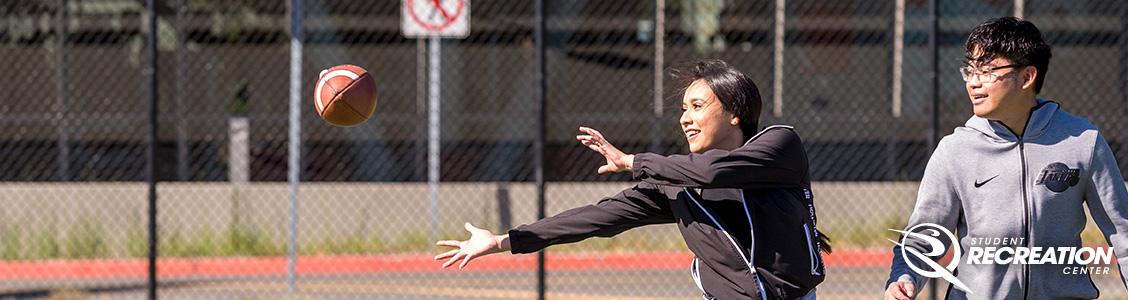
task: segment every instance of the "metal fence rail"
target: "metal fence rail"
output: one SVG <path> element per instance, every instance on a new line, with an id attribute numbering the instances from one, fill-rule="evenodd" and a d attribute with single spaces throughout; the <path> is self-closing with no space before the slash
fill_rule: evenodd
<path id="1" fill-rule="evenodd" d="M 818 296 L 831 299 L 871 299 L 880 293 L 887 275 L 890 231 L 906 221 L 930 151 L 935 121 L 943 137 L 971 115 L 957 67 L 963 62 L 963 43 L 972 27 L 993 16 L 1019 15 L 1036 23 L 1054 49 L 1043 96 L 1102 128 L 1124 172 L 1128 164 L 1128 7 L 1122 0 L 1028 1 L 938 0 L 936 29 L 932 31 L 928 1 L 544 0 L 545 118 L 538 118 L 534 0 L 478 0 L 472 3 L 470 36 L 441 41 L 440 178 L 435 207 L 428 196 L 427 42 L 401 35 L 401 1 L 303 0 L 302 4 L 300 158 L 296 293 L 313 298 L 527 299 L 537 297 L 535 257 L 499 255 L 474 263 L 479 270 L 439 272 L 434 240 L 464 238 L 463 221 L 498 232 L 536 220 L 536 144 L 538 120 L 545 125 L 544 168 L 546 210 L 549 215 L 608 196 L 631 184 L 628 175 L 596 175 L 604 159 L 574 142 L 578 125 L 597 128 L 626 152 L 683 153 L 686 145 L 678 124 L 681 85 L 667 74 L 668 68 L 700 58 L 721 58 L 748 74 L 758 85 L 764 104 L 761 124 L 790 124 L 801 134 L 810 159 L 821 229 L 833 238 L 837 253 L 829 256 L 830 273 Z M 133 0 L 0 1 L 0 92 L 0 283 L 0 296 L 141 297 L 145 292 L 147 243 L 145 177 L 148 118 L 145 78 L 148 6 Z M 286 259 L 289 230 L 290 16 L 287 0 L 158 0 L 156 6 L 158 130 L 156 144 L 162 297 L 232 298 L 288 295 Z M 549 248 L 547 285 L 550 298 L 600 299 L 618 297 L 654 299 L 699 297 L 686 269 L 688 253 L 678 232 L 669 225 L 636 229 L 618 236 Z M 363 66 L 376 78 L 379 100 L 375 116 L 361 126 L 338 129 L 317 118 L 307 100 L 319 70 L 345 63 Z M 1092 276 L 1107 298 L 1128 296 L 1114 273 Z M 1083 235 L 1087 244 L 1105 243 L 1092 225 Z"/>

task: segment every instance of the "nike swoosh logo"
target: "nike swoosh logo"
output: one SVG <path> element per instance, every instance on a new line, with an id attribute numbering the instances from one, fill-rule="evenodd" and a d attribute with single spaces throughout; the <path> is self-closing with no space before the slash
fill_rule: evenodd
<path id="1" fill-rule="evenodd" d="M 1000 175 L 996 175 L 992 177 L 985 180 L 981 182 L 977 181 L 974 183 L 974 187 L 977 188 L 979 188 L 980 187 L 999 176 Z"/>

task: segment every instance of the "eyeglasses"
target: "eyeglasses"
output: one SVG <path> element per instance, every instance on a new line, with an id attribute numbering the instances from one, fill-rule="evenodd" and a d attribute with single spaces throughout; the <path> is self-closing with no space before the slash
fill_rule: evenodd
<path id="1" fill-rule="evenodd" d="M 993 83 L 1001 76 L 1007 75 L 1008 74 L 999 75 L 990 72 L 993 71 L 1008 68 L 1024 67 L 1024 65 L 1018 64 L 1013 64 L 990 68 L 985 71 L 974 69 L 970 66 L 961 67 L 959 70 L 963 80 L 969 83 L 974 76 L 981 83 Z"/>

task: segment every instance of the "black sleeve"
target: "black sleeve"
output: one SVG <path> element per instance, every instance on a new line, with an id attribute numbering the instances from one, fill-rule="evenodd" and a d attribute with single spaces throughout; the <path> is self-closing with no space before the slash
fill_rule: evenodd
<path id="1" fill-rule="evenodd" d="M 636 154 L 633 163 L 633 177 L 638 180 L 661 185 L 698 188 L 780 188 L 805 187 L 809 181 L 806 156 L 798 135 L 787 127 L 769 128 L 750 142 L 734 150 L 710 150 L 700 154 L 677 155 L 663 156 L 651 153 Z"/>
<path id="2" fill-rule="evenodd" d="M 610 237 L 632 228 L 650 224 L 673 223 L 673 218 L 667 197 L 659 191 L 655 185 L 643 182 L 612 197 L 606 198 L 593 205 L 588 205 L 571 209 L 533 223 L 520 226 L 509 231 L 511 250 L 514 254 L 535 252 L 551 245 L 577 242 L 593 236 Z"/>

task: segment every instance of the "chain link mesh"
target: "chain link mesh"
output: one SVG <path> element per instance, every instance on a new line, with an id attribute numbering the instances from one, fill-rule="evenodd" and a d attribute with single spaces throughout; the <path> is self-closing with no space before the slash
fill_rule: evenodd
<path id="1" fill-rule="evenodd" d="M 1038 25 L 1055 52 L 1042 96 L 1101 127 L 1124 170 L 1128 170 L 1126 82 L 1128 74 L 1128 5 L 1118 1 L 939 1 L 936 74 L 931 74 L 928 1 L 545 0 L 546 131 L 545 169 L 547 214 L 595 202 L 632 185 L 629 175 L 597 175 L 603 158 L 574 141 L 578 126 L 597 128 L 625 152 L 685 153 L 687 147 L 679 127 L 681 86 L 667 70 L 699 58 L 721 58 L 746 73 L 758 84 L 763 101 L 762 125 L 794 125 L 808 149 L 821 229 L 832 238 L 836 253 L 826 256 L 829 270 L 818 296 L 831 299 L 870 299 L 880 294 L 888 273 L 890 228 L 901 228 L 911 212 L 918 183 L 932 149 L 933 76 L 937 77 L 939 137 L 962 125 L 971 113 L 957 68 L 963 63 L 963 42 L 974 26 L 991 17 L 1020 14 Z M 401 1 L 304 0 L 303 5 L 301 183 L 299 191 L 297 293 L 312 298 L 535 299 L 536 293 L 535 255 L 495 255 L 479 259 L 464 271 L 438 270 L 436 239 L 465 239 L 464 222 L 499 233 L 535 220 L 536 201 L 534 153 L 537 119 L 533 1 L 476 0 L 471 8 L 471 33 L 467 38 L 441 40 L 440 185 L 433 203 L 428 178 L 427 42 L 401 35 Z M 0 297 L 142 297 L 145 292 L 147 241 L 146 136 L 148 128 L 145 76 L 146 9 L 142 1 L 122 0 L 0 1 L 0 62 L 8 71 L 0 79 L 0 202 Z M 246 0 L 160 0 L 157 9 L 159 137 L 157 158 L 162 298 L 234 298 L 289 296 L 286 274 L 289 215 L 288 159 L 290 43 L 288 1 Z M 693 299 L 701 297 L 688 273 L 689 253 L 673 225 L 638 227 L 621 235 L 548 248 L 548 298 L 581 299 Z M 374 117 L 353 128 L 332 127 L 317 117 L 308 100 L 319 71 L 341 63 L 363 66 L 376 78 L 379 100 Z M 1118 274 L 1092 275 L 1104 297 L 1126 297 Z M 1104 237 L 1091 225 L 1082 235 L 1087 245 L 1103 245 Z M 903 31 L 897 31 L 897 14 L 903 14 Z"/>

